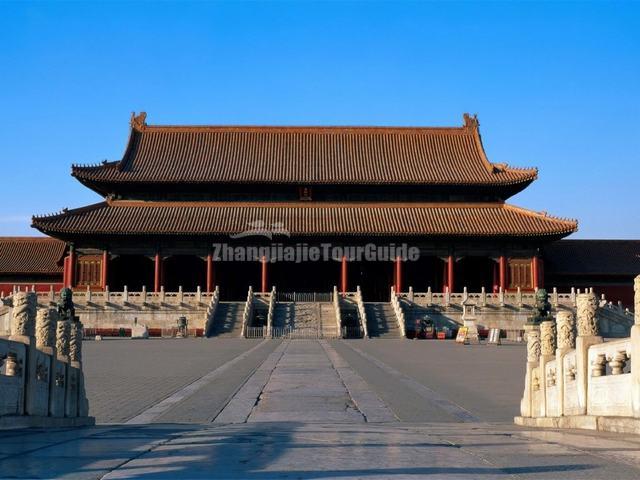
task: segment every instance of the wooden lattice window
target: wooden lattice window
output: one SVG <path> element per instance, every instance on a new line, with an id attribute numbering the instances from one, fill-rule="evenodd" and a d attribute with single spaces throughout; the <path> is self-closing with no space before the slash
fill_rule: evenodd
<path id="1" fill-rule="evenodd" d="M 76 274 L 76 285 L 79 287 L 85 286 L 94 287 L 101 287 L 102 258 L 99 256 L 82 256 L 77 259 Z"/>
<path id="2" fill-rule="evenodd" d="M 508 260 L 508 288 L 516 290 L 519 286 L 522 289 L 533 289 L 533 283 L 531 259 L 527 258 L 523 259 L 512 258 Z"/>

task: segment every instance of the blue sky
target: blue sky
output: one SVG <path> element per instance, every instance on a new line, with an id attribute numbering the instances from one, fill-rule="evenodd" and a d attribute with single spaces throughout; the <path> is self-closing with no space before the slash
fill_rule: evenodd
<path id="1" fill-rule="evenodd" d="M 483 138 L 490 161 L 540 167 L 539 179 L 510 203 L 580 220 L 580 230 L 574 238 L 640 238 L 640 87 L 640 2 L 451 3 L 413 2 L 120 2 L 62 3 L 0 2 L 0 167 L 0 235 L 31 235 L 30 216 L 84 205 L 101 199 L 69 176 L 71 163 L 93 163 L 120 158 L 127 140 L 130 111 L 148 111 L 148 123 L 203 124 L 377 125 L 460 125 L 465 111 L 479 114 Z"/>

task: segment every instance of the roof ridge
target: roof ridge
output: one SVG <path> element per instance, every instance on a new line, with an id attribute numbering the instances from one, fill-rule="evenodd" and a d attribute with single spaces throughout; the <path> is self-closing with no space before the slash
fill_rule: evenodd
<path id="1" fill-rule="evenodd" d="M 218 201 L 214 200 L 208 201 L 202 201 L 196 200 L 192 201 L 150 200 L 119 200 L 107 198 L 105 202 L 108 206 L 119 208 L 124 207 L 143 207 L 147 208 L 160 207 L 211 207 L 215 206 L 236 207 L 259 207 L 268 208 L 272 207 L 289 208 L 353 208 L 365 206 L 371 208 L 421 208 L 501 208 L 504 203 L 499 201 L 491 202 L 430 202 L 426 201 L 414 202 L 386 201 L 382 202 L 362 201 L 350 201 L 346 202 L 336 201 L 244 201 Z"/>
<path id="2" fill-rule="evenodd" d="M 86 211 L 90 211 L 101 207 L 108 206 L 108 201 L 103 201 L 101 202 L 96 202 L 96 203 L 73 209 L 64 208 L 58 212 L 46 214 L 32 216 L 32 222 L 38 220 L 47 219 L 51 219 L 69 214 L 73 214 Z"/>
<path id="3" fill-rule="evenodd" d="M 397 126 L 345 125 L 266 125 L 244 124 L 227 125 L 209 124 L 146 124 L 147 112 L 141 112 L 137 114 L 132 111 L 130 123 L 131 129 L 139 132 L 160 131 L 168 132 L 173 131 L 238 131 L 265 132 L 269 131 L 278 132 L 302 132 L 307 131 L 311 133 L 340 133 L 344 131 L 353 131 L 358 133 L 385 132 L 396 131 L 406 133 L 420 133 L 437 132 L 441 133 L 452 132 L 459 134 L 471 134 L 479 125 L 476 114 L 472 118 L 468 113 L 463 114 L 464 123 L 460 126 Z"/>
<path id="4" fill-rule="evenodd" d="M 21 242 L 36 242 L 43 241 L 58 242 L 62 242 L 61 240 L 48 236 L 43 235 L 37 236 L 0 236 L 0 242 L 8 242 L 12 241 Z"/>
<path id="5" fill-rule="evenodd" d="M 563 217 L 552 215 L 545 211 L 537 211 L 518 206 L 511 204 L 504 203 L 504 208 L 522 212 L 531 216 L 538 217 L 543 216 L 541 217 L 549 218 L 555 220 L 573 224 L 577 227 L 578 225 L 578 220 L 566 217 Z"/>
<path id="6" fill-rule="evenodd" d="M 72 169 L 72 176 L 74 170 L 83 170 L 100 169 L 106 167 L 116 166 L 121 160 L 115 160 L 109 161 L 105 159 L 99 163 L 80 164 L 72 163 L 71 167 Z"/>

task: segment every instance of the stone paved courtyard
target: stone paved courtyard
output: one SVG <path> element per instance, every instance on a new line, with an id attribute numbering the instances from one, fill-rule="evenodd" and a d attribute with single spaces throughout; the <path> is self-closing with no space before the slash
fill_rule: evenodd
<path id="1" fill-rule="evenodd" d="M 319 340 L 269 341 L 188 339 L 184 340 L 109 340 L 85 343 L 85 371 L 92 413 L 100 424 L 96 427 L 77 429 L 4 431 L 0 441 L 0 478 L 453 478 L 636 479 L 640 477 L 640 437 L 579 431 L 550 431 L 519 428 L 512 424 L 521 396 L 525 349 L 523 345 L 484 346 L 459 346 L 452 342 L 395 340 Z"/>

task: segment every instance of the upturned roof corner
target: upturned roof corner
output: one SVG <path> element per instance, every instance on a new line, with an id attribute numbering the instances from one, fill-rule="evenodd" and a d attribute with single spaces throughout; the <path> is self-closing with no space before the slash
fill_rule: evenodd
<path id="1" fill-rule="evenodd" d="M 143 111 L 138 114 L 134 112 L 131 113 L 130 124 L 131 128 L 138 131 L 141 131 L 145 129 L 147 125 L 146 121 L 147 113 Z"/>

